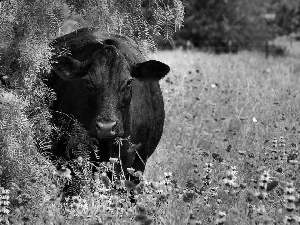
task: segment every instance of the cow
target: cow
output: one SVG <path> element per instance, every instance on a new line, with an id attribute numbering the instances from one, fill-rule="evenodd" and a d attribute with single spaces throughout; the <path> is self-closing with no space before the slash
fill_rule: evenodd
<path id="1" fill-rule="evenodd" d="M 153 60 L 146 60 L 135 41 L 127 37 L 119 35 L 110 35 L 102 34 L 95 29 L 84 28 L 57 38 L 50 44 L 54 52 L 52 60 L 52 72 L 44 82 L 56 93 L 56 99 L 50 107 L 53 113 L 53 121 L 58 124 L 59 115 L 68 115 L 78 121 L 87 132 L 89 137 L 99 150 L 98 157 L 94 157 L 92 152 L 90 155 L 91 161 L 105 162 L 113 158 L 120 158 L 123 170 L 126 174 L 128 167 L 143 172 L 147 160 L 155 150 L 161 138 L 163 130 L 165 113 L 163 98 L 159 83 L 160 79 L 167 75 L 170 70 L 169 66 L 161 62 Z M 56 156 L 71 159 L 76 156 L 66 156 L 64 140 L 53 146 L 52 154 Z M 120 145 L 114 143 L 117 138 L 129 140 Z"/>

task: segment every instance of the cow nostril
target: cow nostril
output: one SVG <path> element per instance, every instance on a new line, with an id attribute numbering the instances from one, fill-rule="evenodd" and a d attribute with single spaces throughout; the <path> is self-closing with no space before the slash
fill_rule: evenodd
<path id="1" fill-rule="evenodd" d="M 98 131 L 101 135 L 110 136 L 115 135 L 116 133 L 116 122 L 114 121 L 112 122 L 96 122 L 96 127 Z"/>

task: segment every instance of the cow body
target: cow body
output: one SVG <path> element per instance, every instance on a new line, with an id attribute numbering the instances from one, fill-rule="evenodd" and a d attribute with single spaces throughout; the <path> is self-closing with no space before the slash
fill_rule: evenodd
<path id="1" fill-rule="evenodd" d="M 120 154 L 124 172 L 130 167 L 140 171 L 144 171 L 147 159 L 154 151 L 162 135 L 164 120 L 164 106 L 163 99 L 159 84 L 159 80 L 169 72 L 169 66 L 154 60 L 146 61 L 133 40 L 122 36 L 109 36 L 97 34 L 95 30 L 84 28 L 58 38 L 51 44 L 56 53 L 53 58 L 53 71 L 45 83 L 56 92 L 57 97 L 52 106 L 54 122 L 57 123 L 61 114 L 66 114 L 76 119 L 86 130 L 90 139 L 99 149 L 98 158 L 91 153 L 91 161 L 105 162 L 112 158 L 118 158 Z M 55 156 L 71 159 L 78 156 L 70 154 L 66 157 L 65 141 L 62 141 L 52 149 Z M 119 146 L 114 143 L 117 137 L 124 138 L 130 137 L 130 141 L 124 141 L 119 153 Z M 137 145 L 136 152 L 132 147 L 131 143 Z"/>

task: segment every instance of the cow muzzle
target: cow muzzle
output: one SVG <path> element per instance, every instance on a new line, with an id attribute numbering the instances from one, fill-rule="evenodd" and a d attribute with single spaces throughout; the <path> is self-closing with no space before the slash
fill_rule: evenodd
<path id="1" fill-rule="evenodd" d="M 116 135 L 116 129 L 117 125 L 116 121 L 112 121 L 114 122 L 96 122 L 96 128 L 98 136 L 98 137 L 102 138 L 113 137 Z"/>

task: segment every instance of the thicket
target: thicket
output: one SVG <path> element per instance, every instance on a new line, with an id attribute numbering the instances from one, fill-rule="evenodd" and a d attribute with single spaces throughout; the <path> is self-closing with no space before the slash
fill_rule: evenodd
<path id="1" fill-rule="evenodd" d="M 204 48 L 212 48 L 218 51 L 224 51 L 228 50 L 228 45 L 232 45 L 232 49 L 259 49 L 264 50 L 264 45 L 267 40 L 272 40 L 276 37 L 283 34 L 289 34 L 298 30 L 300 22 L 299 15 L 299 1 L 290 1 L 268 0 L 264 1 L 254 0 L 249 1 L 245 0 L 222 0 L 218 1 L 212 0 L 184 0 L 183 3 L 186 6 L 184 26 L 180 31 L 176 33 L 174 39 L 180 44 L 187 41 L 191 41 L 195 47 Z"/>
<path id="2" fill-rule="evenodd" d="M 50 134 L 56 129 L 51 122 L 51 113 L 48 107 L 55 98 L 55 94 L 41 81 L 49 74 L 51 69 L 50 60 L 52 55 L 49 43 L 59 35 L 59 30 L 66 18 L 63 9 L 64 4 L 68 5 L 72 13 L 77 15 L 81 20 L 80 26 L 99 28 L 102 32 L 122 34 L 130 37 L 137 41 L 144 52 L 156 49 L 154 38 L 162 34 L 168 40 L 176 29 L 182 25 L 183 17 L 183 6 L 180 0 L 172 0 L 167 4 L 160 0 L 148 1 L 148 5 L 143 7 L 140 0 L 123 1 L 113 0 L 87 0 L 79 1 L 47 0 L 43 1 L 37 0 L 5 0 L 0 2 L 0 25 L 1 29 L 0 36 L 0 127 L 0 186 L 12 190 L 17 190 L 11 195 L 12 203 L 9 210 L 21 206 L 36 206 L 36 211 L 32 210 L 26 213 L 37 214 L 43 209 L 38 207 L 39 202 L 43 202 L 43 196 L 55 181 L 57 186 L 61 180 L 57 176 L 58 172 L 49 159 L 50 155 L 48 153 L 51 148 Z M 145 7 L 155 20 L 155 23 L 149 23 L 143 13 Z M 20 187 L 22 187 L 22 193 L 20 193 Z"/>

